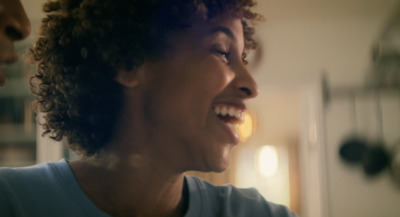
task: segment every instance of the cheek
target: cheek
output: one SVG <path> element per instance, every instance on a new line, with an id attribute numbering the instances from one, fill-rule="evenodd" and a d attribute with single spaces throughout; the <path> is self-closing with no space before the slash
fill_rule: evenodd
<path id="1" fill-rule="evenodd" d="M 230 83 L 234 78 L 234 73 L 230 70 L 228 66 L 223 63 L 218 59 L 212 56 L 208 56 L 205 58 L 189 58 L 184 61 L 179 61 L 172 64 L 169 62 L 157 68 L 159 70 L 153 70 L 156 72 L 150 81 L 148 85 L 151 86 L 151 90 L 153 97 L 156 97 L 158 102 L 165 105 L 165 108 L 171 108 L 175 107 L 179 110 L 190 109 L 198 110 L 200 105 L 205 109 L 210 106 L 213 99 L 225 90 Z"/>
<path id="2" fill-rule="evenodd" d="M 199 85 L 206 91 L 212 92 L 213 94 L 217 94 L 222 92 L 231 82 L 234 78 L 235 74 L 230 70 L 230 68 L 219 60 L 215 58 L 210 57 L 201 64 L 199 64 L 200 68 L 195 79 Z"/>

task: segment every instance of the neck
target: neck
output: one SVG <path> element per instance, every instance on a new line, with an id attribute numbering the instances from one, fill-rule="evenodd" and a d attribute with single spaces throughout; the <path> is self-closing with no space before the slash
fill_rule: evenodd
<path id="1" fill-rule="evenodd" d="M 113 216 L 183 216 L 186 210 L 186 204 L 187 200 L 185 191 L 184 178 L 183 173 L 174 173 L 167 170 L 158 164 L 150 161 L 148 157 L 137 155 L 123 158 L 119 157 L 114 157 L 109 154 L 84 159 L 70 163 L 72 168 L 79 183 L 83 190 L 98 207 L 107 213 Z"/>

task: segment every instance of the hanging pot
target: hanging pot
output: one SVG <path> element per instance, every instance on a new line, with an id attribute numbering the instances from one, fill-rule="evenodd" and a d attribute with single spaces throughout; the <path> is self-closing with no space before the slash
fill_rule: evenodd
<path id="1" fill-rule="evenodd" d="M 393 150 L 392 151 L 390 167 L 391 174 L 393 179 L 396 184 L 400 186 L 400 142 L 395 145 Z"/>
<path id="2" fill-rule="evenodd" d="M 353 133 L 351 133 L 348 137 L 343 140 L 340 146 L 339 150 L 339 154 L 342 160 L 345 162 L 352 164 L 356 164 L 361 163 L 363 157 L 365 152 L 367 149 L 367 142 L 365 138 L 360 135 L 357 129 L 357 119 L 356 104 L 355 93 L 353 93 L 350 104 L 350 112 L 353 125 Z"/>
<path id="3" fill-rule="evenodd" d="M 367 143 L 365 139 L 360 136 L 356 134 L 354 134 L 348 138 L 343 141 L 340 147 L 339 152 L 341 158 L 346 162 L 352 164 L 356 164 L 361 163 L 362 160 L 364 155 L 367 150 Z"/>
<path id="4" fill-rule="evenodd" d="M 376 111 L 378 135 L 378 140 L 374 142 L 370 143 L 370 145 L 365 152 L 362 161 L 364 172 L 368 177 L 374 176 L 378 174 L 382 171 L 389 166 L 390 160 L 390 154 L 386 149 L 383 140 L 383 129 L 382 110 L 381 108 L 379 92 L 377 92 L 376 99 Z"/>
<path id="5" fill-rule="evenodd" d="M 384 145 L 380 140 L 377 144 L 373 144 L 366 150 L 362 160 L 363 169 L 365 174 L 370 177 L 377 175 L 382 171 L 389 166 L 390 160 L 390 156 L 389 152 L 385 149 Z"/>
<path id="6" fill-rule="evenodd" d="M 398 142 L 394 144 L 392 149 L 391 152 L 391 157 L 390 170 L 392 177 L 392 178 L 396 184 L 400 187 L 400 141 L 398 141 Z M 398 101 L 399 108 L 400 110 L 400 96 L 399 98 L 399 103 Z"/>

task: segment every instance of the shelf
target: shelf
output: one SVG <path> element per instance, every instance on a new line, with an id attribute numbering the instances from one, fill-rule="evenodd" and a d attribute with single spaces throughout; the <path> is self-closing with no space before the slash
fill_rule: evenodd
<path id="1" fill-rule="evenodd" d="M 34 123 L 30 124 L 0 124 L 0 145 L 1 145 L 8 143 L 18 143 L 35 142 L 36 140 L 36 128 Z"/>
<path id="2" fill-rule="evenodd" d="M 323 100 L 325 108 L 333 98 L 367 98 L 371 97 L 378 98 L 382 95 L 400 96 L 400 86 L 386 86 L 388 87 L 380 86 L 342 86 L 330 87 L 326 76 L 322 76 L 322 82 Z"/>
<path id="3" fill-rule="evenodd" d="M 29 98 L 33 99 L 35 97 L 30 92 L 29 86 L 29 82 L 27 78 L 7 78 L 5 85 L 1 87 L 0 92 L 0 98 L 3 97 L 20 97 Z"/>
<path id="4" fill-rule="evenodd" d="M 32 111 L 32 101 L 35 97 L 30 91 L 29 79 L 33 75 L 34 67 L 23 60 L 22 56 L 31 43 L 27 40 L 15 44 L 16 49 L 18 54 L 21 58 L 13 64 L 5 66 L 4 69 L 6 76 L 6 80 L 5 85 L 0 88 L 0 166 L 4 166 L 15 167 L 32 165 L 36 163 L 36 130 L 35 115 Z"/>
<path id="5" fill-rule="evenodd" d="M 36 161 L 0 161 L 0 167 L 23 167 L 30 166 L 36 164 Z"/>

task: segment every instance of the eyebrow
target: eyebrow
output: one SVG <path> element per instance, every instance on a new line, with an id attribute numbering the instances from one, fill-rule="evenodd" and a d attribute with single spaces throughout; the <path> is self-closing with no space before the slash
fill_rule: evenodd
<path id="1" fill-rule="evenodd" d="M 216 27 L 210 30 L 208 33 L 210 35 L 220 32 L 221 32 L 228 36 L 231 40 L 236 41 L 236 38 L 232 31 L 228 28 L 220 26 Z"/>

